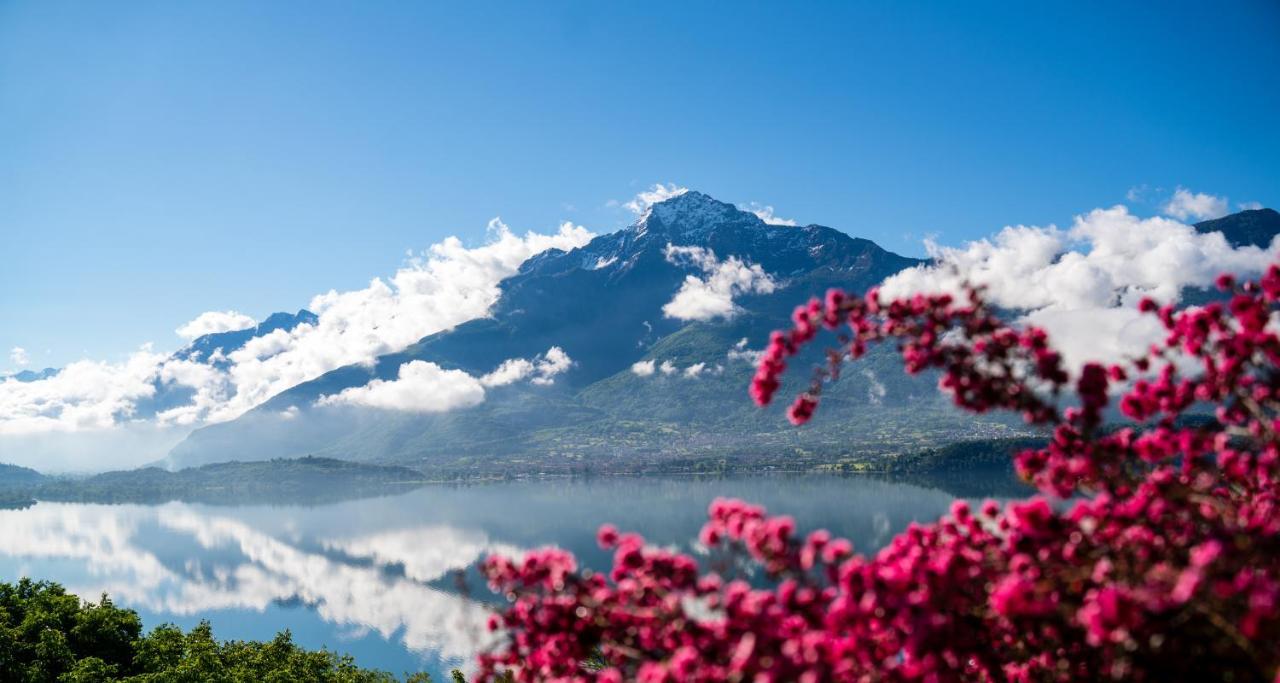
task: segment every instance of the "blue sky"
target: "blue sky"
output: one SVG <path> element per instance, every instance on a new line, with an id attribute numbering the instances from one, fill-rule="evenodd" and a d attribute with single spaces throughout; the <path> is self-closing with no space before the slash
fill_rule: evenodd
<path id="1" fill-rule="evenodd" d="M 1001 4 L 654 3 L 168 2 L 10 2 L 0 7 L 0 349 L 26 348 L 33 366 L 58 365 L 82 357 L 119 359 L 145 341 L 176 348 L 175 327 L 204 311 L 234 309 L 257 317 L 301 307 L 318 292 L 356 288 L 399 267 L 405 255 L 453 234 L 479 245 L 488 219 L 499 215 L 516 230 L 548 230 L 567 219 L 601 233 L 623 226 L 632 216 L 615 204 L 655 182 L 676 182 L 728 201 L 770 204 L 784 217 L 830 225 L 915 255 L 927 233 L 949 244 L 983 236 L 1009 223 L 1066 223 L 1078 212 L 1123 201 L 1128 188 L 1147 185 L 1153 203 L 1179 185 L 1243 201 L 1280 205 L 1280 5 L 1267 2 L 1144 5 L 1123 3 Z"/>

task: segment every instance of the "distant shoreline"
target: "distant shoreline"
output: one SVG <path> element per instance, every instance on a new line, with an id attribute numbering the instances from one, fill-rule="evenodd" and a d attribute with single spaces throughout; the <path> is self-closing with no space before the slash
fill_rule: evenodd
<path id="1" fill-rule="evenodd" d="M 801 476 L 885 478 L 947 490 L 962 498 L 988 489 L 1012 496 L 1031 493 L 1013 474 L 1012 453 L 1040 443 L 1033 438 L 963 441 L 919 452 L 873 459 L 789 462 L 785 459 L 733 458 L 682 459 L 666 463 L 628 463 L 616 461 L 558 466 L 546 463 L 487 462 L 423 467 L 362 463 L 319 457 L 257 461 L 232 461 L 173 471 L 154 467 L 102 473 L 85 477 L 46 476 L 25 468 L 10 467 L 8 472 L 0 471 L 0 506 L 17 509 L 39 502 L 72 502 L 118 504 L 159 504 L 176 501 L 221 505 L 259 504 L 318 505 L 353 499 L 394 495 L 427 486 L 654 477 L 698 478 L 780 476 Z"/>

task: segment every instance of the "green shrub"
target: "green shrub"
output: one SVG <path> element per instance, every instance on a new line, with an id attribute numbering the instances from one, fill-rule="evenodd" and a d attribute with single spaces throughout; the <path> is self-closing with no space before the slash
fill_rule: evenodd
<path id="1" fill-rule="evenodd" d="M 56 583 L 23 579 L 15 584 L 0 583 L 0 683 L 46 681 L 65 683 L 95 683 L 107 681 L 130 681 L 136 683 L 212 683 L 250 681 L 285 683 L 304 680 L 326 683 L 395 682 L 392 674 L 357 667 L 351 657 L 325 650 L 307 650 L 296 645 L 287 630 L 268 642 L 215 640 L 210 625 L 204 621 L 187 632 L 171 624 L 160 625 L 144 635 L 140 618 L 133 610 L 116 607 L 105 594 L 97 604 L 85 602 Z M 423 673 L 408 677 L 417 683 L 429 683 L 430 678 Z M 461 674 L 455 672 L 454 681 L 461 680 Z"/>

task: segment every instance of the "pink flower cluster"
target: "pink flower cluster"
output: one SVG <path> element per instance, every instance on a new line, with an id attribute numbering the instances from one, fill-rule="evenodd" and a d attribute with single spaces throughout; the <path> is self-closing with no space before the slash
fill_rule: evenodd
<path id="1" fill-rule="evenodd" d="M 1034 327 L 1019 332 L 1002 324 L 983 303 L 978 290 L 970 289 L 967 302 L 960 306 L 950 295 L 919 296 L 883 303 L 875 288 L 859 299 L 833 288 L 822 301 L 815 299 L 794 309 L 792 329 L 773 333 L 758 365 L 748 393 L 761 407 L 770 403 L 791 358 L 816 337 L 820 329 L 838 330 L 846 327 L 841 348 L 828 353 L 828 367 L 818 375 L 810 389 L 797 397 L 788 410 L 788 416 L 795 425 L 807 422 L 815 412 L 824 379 L 838 377 L 841 363 L 861 357 L 872 343 L 898 338 L 906 372 L 914 374 L 930 369 L 942 369 L 941 387 L 952 394 L 958 406 L 978 413 L 1000 408 L 1022 412 L 1029 422 L 1044 423 L 1058 418 L 1054 405 L 1027 387 L 1027 379 L 1034 379 L 1056 394 L 1069 380 L 1060 355 L 1049 346 L 1047 334 Z M 1025 366 L 1034 369 L 1029 378 L 1020 371 Z M 957 337 L 946 332 L 963 333 Z"/>
<path id="2" fill-rule="evenodd" d="M 1280 302 L 1280 268 L 1273 267 L 1256 283 L 1219 278 L 1229 302 L 1180 311 L 1145 300 L 1140 309 L 1158 317 L 1168 332 L 1164 341 L 1125 365 L 1083 367 L 1073 384 L 1043 330 L 1008 328 L 988 310 L 976 289 L 961 304 L 943 295 L 882 302 L 875 290 L 860 298 L 835 291 L 796 310 L 791 329 L 774 334 L 750 388 L 761 405 L 771 401 L 787 363 L 824 328 L 845 330 L 828 366 L 788 410 L 797 424 L 813 417 L 824 382 L 877 341 L 897 339 L 907 371 L 938 370 L 941 385 L 964 410 L 1015 410 L 1051 434 L 1045 447 L 1018 454 L 1017 471 L 1060 504 L 1038 497 L 1002 506 L 989 500 L 976 511 L 961 500 L 937 523 L 911 526 L 872 556 L 855 554 L 851 542 L 820 531 L 799 537 L 792 521 L 739 501 L 717 500 L 699 540 L 713 552 L 758 565 L 771 581 L 755 585 L 701 569 L 692 557 L 646 545 L 640 536 L 603 527 L 598 542 L 615 553 L 609 576 L 578 570 L 572 556 L 557 550 L 540 550 L 518 562 L 492 556 L 483 567 L 492 584 L 512 601 L 491 623 L 507 635 L 504 648 L 480 656 L 480 679 L 534 681 L 867 681 L 1276 680 L 1280 663 L 1280 340 L 1268 325 Z M 1128 423 L 1109 411 L 1114 394 Z"/>

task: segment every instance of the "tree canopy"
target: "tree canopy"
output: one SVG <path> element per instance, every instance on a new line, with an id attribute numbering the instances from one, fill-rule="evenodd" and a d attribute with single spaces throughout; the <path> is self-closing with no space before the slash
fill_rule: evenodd
<path id="1" fill-rule="evenodd" d="M 14 584 L 0 582 L 0 683 L 18 683 L 56 681 L 63 683 L 93 683 L 122 680 L 137 683 L 206 683 L 315 681 L 325 683 L 384 683 L 399 680 L 389 673 L 357 667 L 351 657 L 326 650 L 306 650 L 295 643 L 287 630 L 268 642 L 216 640 L 207 621 L 187 631 L 167 623 L 146 632 L 136 611 L 116 606 L 105 594 L 97 603 L 85 602 L 56 583 L 23 579 Z M 431 679 L 425 674 L 412 674 L 409 683 L 425 683 Z"/>

